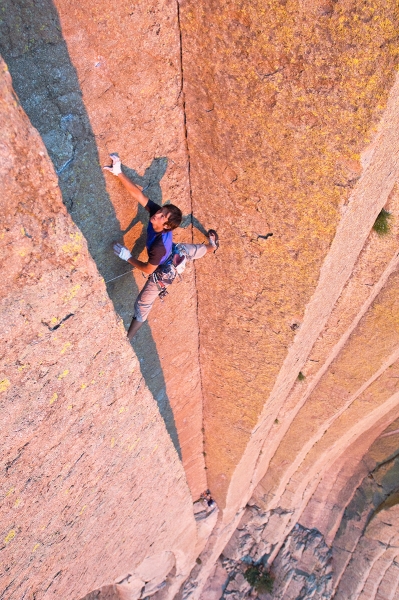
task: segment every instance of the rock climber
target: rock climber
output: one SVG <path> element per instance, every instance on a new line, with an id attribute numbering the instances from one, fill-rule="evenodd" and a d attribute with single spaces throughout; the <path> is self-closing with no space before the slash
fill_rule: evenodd
<path id="1" fill-rule="evenodd" d="M 150 217 L 147 229 L 147 236 L 146 245 L 148 256 L 147 263 L 132 257 L 128 249 L 119 243 L 114 244 L 114 253 L 148 276 L 147 281 L 137 298 L 134 307 L 134 315 L 126 336 L 131 340 L 146 320 L 156 298 L 166 294 L 166 289 L 173 281 L 177 273 L 175 265 L 183 259 L 194 260 L 202 257 L 211 252 L 215 252 L 219 246 L 218 235 L 215 230 L 209 230 L 208 235 L 209 242 L 205 244 L 181 244 L 173 245 L 173 236 L 172 231 L 180 225 L 182 220 L 182 211 L 172 203 L 162 207 L 149 199 L 143 193 L 141 187 L 133 183 L 121 170 L 121 162 L 117 154 L 111 154 L 112 165 L 103 167 L 118 178 L 131 196 L 149 212 Z M 177 260 L 172 261 L 172 248 Z"/>

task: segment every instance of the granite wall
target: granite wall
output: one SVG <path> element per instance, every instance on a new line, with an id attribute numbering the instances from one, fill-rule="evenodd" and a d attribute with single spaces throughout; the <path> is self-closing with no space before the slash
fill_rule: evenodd
<path id="1" fill-rule="evenodd" d="M 109 4 L 42 0 L 12 3 L 1 1 L 0 50 L 9 68 L 15 93 L 11 100 L 8 74 L 2 110 L 11 132 L 4 147 L 2 167 L 7 195 L 6 255 L 4 325 L 10 347 L 3 359 L 2 395 L 10 415 L 6 465 L 21 465 L 18 476 L 36 482 L 25 505 L 14 482 L 3 492 L 11 511 L 19 509 L 22 526 L 11 518 L 3 537 L 5 552 L 12 551 L 31 516 L 27 506 L 41 501 L 44 478 L 39 440 L 51 445 L 53 430 L 66 441 L 49 468 L 51 486 L 60 484 L 65 466 L 75 464 L 84 483 L 98 462 L 89 503 L 83 501 L 85 485 L 76 483 L 82 507 L 91 506 L 99 527 L 75 539 L 72 552 L 59 545 L 64 566 L 55 572 L 47 554 L 37 569 L 25 543 L 19 546 L 14 587 L 33 570 L 38 583 L 37 597 L 52 597 L 51 584 L 66 590 L 77 567 L 71 598 L 93 593 L 143 595 L 139 565 L 154 554 L 164 556 L 163 580 L 153 582 L 146 592 L 173 596 L 192 570 L 178 597 L 218 600 L 222 595 L 250 593 L 240 576 L 238 588 L 231 582 L 241 556 L 243 524 L 260 518 L 250 560 L 280 567 L 287 576 L 276 588 L 276 598 L 295 598 L 302 588 L 315 595 L 317 587 L 296 578 L 294 564 L 300 547 L 304 552 L 302 571 L 319 546 L 324 598 L 345 588 L 345 569 L 361 562 L 361 548 L 384 533 L 362 521 L 357 548 L 337 550 L 346 512 L 364 478 L 396 452 L 391 446 L 373 465 L 366 458 L 377 441 L 392 438 L 399 413 L 397 267 L 399 145 L 397 3 L 369 4 L 355 0 L 323 1 L 265 0 L 197 3 L 192 0 Z M 202 242 L 211 226 L 220 233 L 220 250 L 186 269 L 182 282 L 172 286 L 166 303 L 158 304 L 130 348 L 124 336 L 143 277 L 113 256 L 112 241 L 120 240 L 144 257 L 145 215 L 134 206 L 118 181 L 102 171 L 110 152 L 119 152 L 126 173 L 160 203 L 175 202 L 185 215 L 176 240 Z M 108 452 L 120 446 L 112 408 L 115 394 L 123 433 L 143 442 L 148 462 L 133 453 L 123 468 L 110 456 L 93 452 L 89 461 L 66 449 L 110 439 Z M 84 394 L 99 420 L 91 416 L 74 430 L 69 420 Z M 208 486 L 220 511 L 203 515 L 192 504 Z M 373 226 L 382 208 L 390 212 L 388 235 L 378 235 Z M 100 567 L 94 545 L 113 553 L 107 573 Z M 144 490 L 128 513 L 123 507 L 133 489 Z M 109 499 L 99 501 L 102 477 L 110 477 Z M 34 395 L 40 374 L 51 396 Z M 109 545 L 111 513 L 120 525 Z M 54 528 L 63 539 L 69 518 Z M 63 398 L 68 416 L 55 416 Z M 9 154 L 19 164 L 9 177 Z M 55 420 L 54 429 L 44 417 L 44 406 Z M 23 456 L 32 447 L 36 462 Z M 86 562 L 77 558 L 90 545 Z M 147 531 L 143 539 L 128 532 Z M 359 582 L 352 598 L 363 593 Z M 114 588 L 124 578 L 124 591 Z"/>

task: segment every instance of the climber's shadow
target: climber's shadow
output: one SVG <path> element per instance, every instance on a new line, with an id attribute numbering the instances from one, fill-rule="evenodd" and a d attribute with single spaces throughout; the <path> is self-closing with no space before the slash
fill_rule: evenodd
<path id="1" fill-rule="evenodd" d="M 147 385 L 155 398 L 159 407 L 167 428 L 173 440 L 172 432 L 175 428 L 173 416 L 170 410 L 161 366 L 157 352 L 153 352 L 154 343 L 149 325 L 145 323 L 136 335 L 132 342 L 133 347 L 139 357 L 145 355 L 145 360 L 140 358 L 141 370 Z M 162 204 L 162 192 L 160 182 L 166 171 L 168 163 L 166 156 L 152 160 L 151 164 L 146 170 L 142 177 L 133 169 L 122 164 L 122 171 L 137 185 L 141 186 L 145 195 L 153 201 L 162 206 L 168 203 Z M 134 310 L 134 304 L 137 294 L 129 295 L 130 280 L 123 281 L 123 277 L 109 284 L 110 296 L 114 298 L 124 299 L 120 309 L 120 313 L 124 319 L 126 327 L 129 326 Z M 134 257 L 138 257 L 145 248 L 146 240 L 146 229 L 149 218 L 149 212 L 139 204 L 137 213 L 125 229 L 121 231 L 121 236 L 125 236 L 138 222 L 143 224 L 142 232 L 135 242 L 131 252 Z M 180 227 L 186 228 L 191 224 L 206 236 L 206 228 L 190 213 L 184 217 Z"/>
<path id="2" fill-rule="evenodd" d="M 143 188 L 143 193 L 149 198 L 157 204 L 162 205 L 162 192 L 160 184 L 162 178 L 166 172 L 168 164 L 167 157 L 160 157 L 153 160 L 151 164 L 146 170 L 142 177 L 135 170 L 124 165 L 122 165 L 123 172 L 137 185 Z M 121 231 L 122 236 L 126 235 L 136 224 L 140 222 L 146 226 L 148 223 L 149 215 L 147 210 L 138 204 L 138 210 L 136 215 L 126 228 Z M 132 249 L 132 254 L 137 257 L 144 250 L 146 241 L 146 231 L 144 227 L 141 234 L 135 243 Z"/>
<path id="3" fill-rule="evenodd" d="M 162 205 L 162 192 L 160 182 L 167 170 L 168 162 L 167 157 L 155 158 L 142 177 L 135 170 L 122 164 L 122 171 L 137 185 L 141 186 L 145 195 L 157 204 Z M 137 214 L 125 229 L 121 232 L 124 237 L 136 224 L 140 222 L 147 226 L 148 220 L 148 212 L 140 205 L 139 205 Z M 185 229 L 191 225 L 200 231 L 203 235 L 207 236 L 207 231 L 200 221 L 191 213 L 187 215 L 184 215 L 181 223 L 180 228 Z M 134 256 L 138 256 L 145 249 L 146 236 L 146 232 L 143 227 L 142 233 L 136 241 L 131 251 Z M 165 205 L 169 204 L 168 200 Z"/>
<path id="4" fill-rule="evenodd" d="M 181 458 L 181 454 L 176 427 L 166 390 L 166 386 L 159 357 L 149 324 L 146 321 L 133 340 L 132 345 L 140 361 L 140 366 L 142 374 L 148 387 L 156 400 L 167 429 Z M 133 277 L 128 275 L 124 277 L 120 277 L 107 283 L 108 292 L 113 301 L 118 312 L 124 322 L 126 329 L 130 325 L 134 312 L 134 305 L 139 289 Z M 122 164 L 122 171 L 135 183 L 143 188 L 145 195 L 158 204 L 162 205 L 162 192 L 160 183 L 167 169 L 168 161 L 166 157 L 155 158 L 142 177 L 134 169 Z M 138 258 L 146 246 L 146 230 L 149 219 L 149 212 L 138 203 L 137 213 L 127 226 L 119 232 L 118 238 L 122 241 L 123 237 L 127 234 L 140 222 L 143 226 L 140 236 L 136 239 L 131 250 L 133 256 Z M 125 270 L 126 265 L 116 257 L 115 273 L 122 265 Z M 142 284 L 145 284 L 146 276 L 142 275 Z"/>
<path id="5" fill-rule="evenodd" d="M 203 234 L 207 237 L 207 231 L 205 228 L 191 212 L 190 214 L 183 216 L 183 218 L 182 222 L 180 226 L 182 228 L 186 228 L 190 226 L 191 225 L 197 229 Z"/>

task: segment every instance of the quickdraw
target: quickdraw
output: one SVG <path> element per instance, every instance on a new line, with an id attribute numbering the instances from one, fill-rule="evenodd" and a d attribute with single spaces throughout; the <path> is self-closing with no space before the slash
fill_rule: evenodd
<path id="1" fill-rule="evenodd" d="M 164 298 L 166 297 L 168 293 L 167 289 L 165 285 L 159 278 L 159 277 L 155 271 L 150 277 L 152 277 L 157 286 L 159 291 L 158 295 L 161 301 L 163 302 Z"/>

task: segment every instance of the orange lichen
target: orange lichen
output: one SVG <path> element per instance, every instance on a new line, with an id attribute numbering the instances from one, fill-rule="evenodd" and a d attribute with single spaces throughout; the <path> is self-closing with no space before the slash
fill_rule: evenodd
<path id="1" fill-rule="evenodd" d="M 208 357 L 213 339 L 217 339 L 218 356 L 203 359 L 202 369 L 206 394 L 205 435 L 206 439 L 209 482 L 221 502 L 231 474 L 240 458 L 295 333 L 290 327 L 294 319 L 299 320 L 317 284 L 321 265 L 333 239 L 341 213 L 361 172 L 360 154 L 370 140 L 382 115 L 398 62 L 399 46 L 395 36 L 398 9 L 393 1 L 377 8 L 354 1 L 333 4 L 331 11 L 323 12 L 317 3 L 269 0 L 245 5 L 233 2 L 217 9 L 189 2 L 182 7 L 183 45 L 188 96 L 186 102 L 193 188 L 194 211 L 199 219 L 210 220 L 201 200 L 205 196 L 215 198 L 223 236 L 234 248 L 234 286 L 227 290 L 224 283 L 226 265 L 217 265 L 213 283 L 213 298 L 203 288 L 204 281 L 199 264 L 200 329 Z M 262 245 L 256 243 L 256 236 L 273 230 L 275 236 Z M 225 181 L 223 174 L 227 166 L 238 175 L 232 184 Z M 221 436 L 226 448 L 214 451 Z M 211 327 L 208 320 L 209 309 L 214 316 Z M 206 306 L 206 313 L 201 319 L 201 306 Z M 204 109 L 212 102 L 212 110 Z"/>

